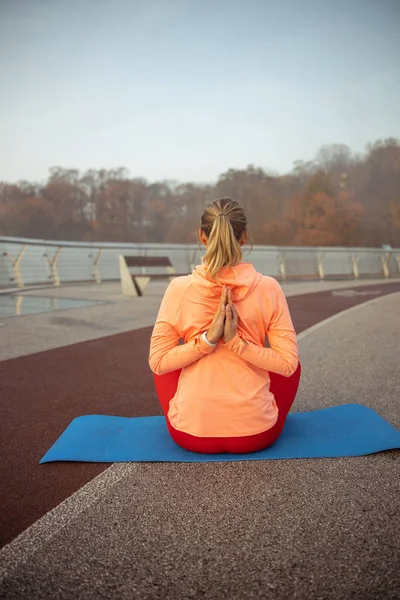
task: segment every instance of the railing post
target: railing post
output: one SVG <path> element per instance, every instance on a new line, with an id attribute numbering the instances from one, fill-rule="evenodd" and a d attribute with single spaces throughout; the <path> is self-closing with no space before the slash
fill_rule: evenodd
<path id="1" fill-rule="evenodd" d="M 17 288 L 24 288 L 24 282 L 20 270 L 20 264 L 23 256 L 27 248 L 27 244 L 24 244 L 16 257 L 12 253 L 6 252 L 5 254 L 10 260 L 13 268 L 14 278 L 17 284 Z"/>
<path id="2" fill-rule="evenodd" d="M 15 276 L 17 281 L 18 287 L 22 288 L 24 285 L 23 279 L 20 270 L 20 264 L 23 256 L 27 248 L 27 244 L 24 244 L 19 253 L 15 261 L 14 268 Z"/>
<path id="3" fill-rule="evenodd" d="M 323 261 L 325 256 L 325 252 L 323 252 L 320 256 L 317 252 L 317 265 L 319 277 L 322 281 L 324 278 L 324 274 Z"/>
<path id="4" fill-rule="evenodd" d="M 60 286 L 60 281 L 57 268 L 57 262 L 62 249 L 61 247 L 58 247 L 56 252 L 53 258 L 49 258 L 51 257 L 46 253 L 45 255 L 48 261 L 51 271 L 51 275 L 52 281 L 54 286 Z"/>
<path id="5" fill-rule="evenodd" d="M 390 275 L 389 268 L 388 269 L 388 264 L 390 257 L 390 253 L 386 253 L 385 255 L 380 257 L 382 265 L 384 275 L 387 279 Z"/>
<path id="6" fill-rule="evenodd" d="M 101 284 L 102 283 L 99 266 L 99 261 L 102 253 L 102 249 L 101 248 L 99 248 L 96 256 L 93 261 L 93 257 L 92 255 L 93 264 L 93 268 L 95 280 L 97 284 Z"/>
<path id="7" fill-rule="evenodd" d="M 359 270 L 358 265 L 359 259 L 359 255 L 352 255 L 351 258 L 352 263 L 353 275 L 355 279 L 359 279 Z"/>
<path id="8" fill-rule="evenodd" d="M 286 266 L 285 268 L 286 260 L 286 254 L 284 253 L 279 255 L 279 269 L 282 280 L 285 280 L 286 278 Z"/>

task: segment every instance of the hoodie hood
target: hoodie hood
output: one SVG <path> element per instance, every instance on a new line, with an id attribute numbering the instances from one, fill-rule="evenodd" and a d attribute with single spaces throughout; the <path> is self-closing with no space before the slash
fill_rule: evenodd
<path id="1" fill-rule="evenodd" d="M 235 266 L 222 268 L 218 273 L 217 277 L 218 281 L 212 281 L 208 276 L 204 263 L 196 267 L 191 276 L 191 283 L 199 292 L 203 296 L 207 298 L 216 298 L 221 296 L 221 289 L 224 285 L 229 286 L 232 290 L 233 302 L 239 302 L 246 298 L 254 289 L 258 284 L 263 274 L 258 273 L 252 264 L 243 262 Z"/>

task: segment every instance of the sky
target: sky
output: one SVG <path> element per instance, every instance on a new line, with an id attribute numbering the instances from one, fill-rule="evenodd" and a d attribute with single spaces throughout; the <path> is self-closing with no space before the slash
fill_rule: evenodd
<path id="1" fill-rule="evenodd" d="M 363 152 L 368 142 L 389 137 L 400 137 L 400 0 L 0 0 L 0 181 L 45 181 L 50 166 L 80 169 L 126 167 L 132 176 L 155 180 L 215 182 L 220 174 L 231 168 L 244 168 L 250 164 L 279 173 L 290 172 L 295 160 L 311 160 L 322 145 L 344 142 L 355 152 Z"/>

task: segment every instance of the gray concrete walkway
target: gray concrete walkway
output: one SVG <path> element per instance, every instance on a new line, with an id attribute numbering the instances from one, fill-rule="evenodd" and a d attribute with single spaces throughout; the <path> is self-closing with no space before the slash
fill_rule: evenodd
<path id="1" fill-rule="evenodd" d="M 398 599 L 400 595 L 400 506 L 400 452 L 388 452 L 360 458 L 205 464 L 115 464 L 47 515 L 0 552 L 0 597 L 12 600 L 113 598 L 120 599 L 181 599 L 192 598 L 242 600 L 246 598 L 363 600 Z M 400 293 L 381 298 L 342 315 L 304 336 L 300 343 L 303 378 L 295 410 L 304 411 L 337 404 L 355 402 L 367 404 L 400 428 L 399 390 L 400 322 L 399 315 Z"/>

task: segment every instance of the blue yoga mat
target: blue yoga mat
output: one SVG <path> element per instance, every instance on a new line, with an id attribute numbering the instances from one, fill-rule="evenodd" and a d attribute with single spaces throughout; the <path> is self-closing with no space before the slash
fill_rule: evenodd
<path id="1" fill-rule="evenodd" d="M 316 458 L 359 456 L 400 448 L 400 431 L 390 424 L 371 409 L 357 404 L 349 404 L 309 412 L 289 414 L 282 435 L 273 446 L 262 451 L 250 454 L 230 454 L 208 455 L 192 453 L 177 446 L 170 437 L 163 417 L 146 417 L 132 418 L 102 415 L 86 415 L 74 419 L 60 437 L 40 461 L 42 463 L 57 461 L 112 462 L 213 462 L 274 459 Z"/>

